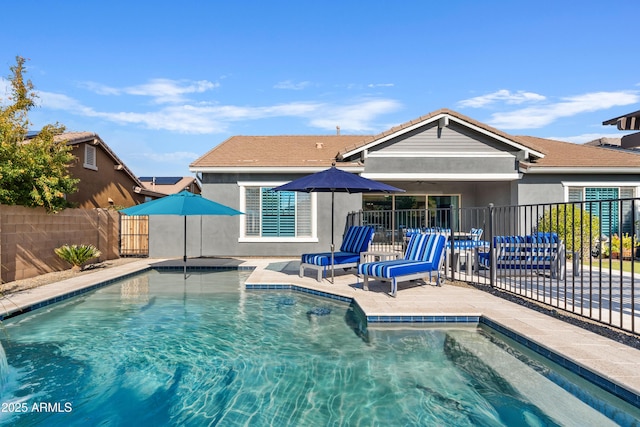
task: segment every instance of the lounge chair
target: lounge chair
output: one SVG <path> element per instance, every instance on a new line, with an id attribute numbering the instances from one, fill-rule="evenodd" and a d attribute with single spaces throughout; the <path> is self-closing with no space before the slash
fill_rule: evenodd
<path id="1" fill-rule="evenodd" d="M 373 238 L 375 229 L 371 226 L 350 226 L 344 236 L 342 244 L 339 251 L 333 253 L 333 265 L 332 262 L 332 252 L 302 254 L 299 276 L 303 278 L 305 269 L 317 270 L 317 281 L 321 282 L 323 277 L 326 277 L 326 272 L 329 267 L 334 268 L 337 266 L 341 268 L 347 268 L 356 267 L 360 261 L 360 254 L 367 251 Z"/>
<path id="2" fill-rule="evenodd" d="M 363 289 L 368 291 L 368 279 L 372 278 L 391 282 L 391 295 L 396 297 L 397 287 L 397 282 L 419 279 L 429 276 L 430 281 L 432 277 L 432 273 L 436 273 L 436 285 L 441 285 L 440 271 L 443 261 L 446 242 L 446 236 L 439 234 L 414 234 L 410 239 L 403 259 L 363 263 L 358 266 L 358 273 L 364 275 Z"/>

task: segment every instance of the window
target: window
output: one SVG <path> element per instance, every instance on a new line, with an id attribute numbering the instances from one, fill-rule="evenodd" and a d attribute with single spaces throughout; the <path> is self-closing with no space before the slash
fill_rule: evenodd
<path id="1" fill-rule="evenodd" d="M 98 170 L 97 166 L 96 155 L 96 147 L 88 144 L 85 144 L 84 162 L 83 165 L 86 169 Z"/>
<path id="2" fill-rule="evenodd" d="M 585 203 L 584 209 L 599 218 L 602 232 L 607 235 L 617 233 L 629 233 L 633 230 L 632 217 L 632 203 L 629 201 L 621 201 L 596 203 L 594 202 L 599 201 L 634 198 L 635 187 L 606 187 L 587 186 L 583 187 L 568 187 L 568 202 L 578 202 L 582 201 L 594 203 Z"/>
<path id="3" fill-rule="evenodd" d="M 313 224 L 314 220 L 312 206 L 315 196 L 310 193 L 296 192 L 275 192 L 271 190 L 274 186 L 257 186 L 248 185 L 240 187 L 244 206 L 241 210 L 245 213 L 241 233 L 241 239 L 265 241 L 309 241 L 316 238 Z"/>

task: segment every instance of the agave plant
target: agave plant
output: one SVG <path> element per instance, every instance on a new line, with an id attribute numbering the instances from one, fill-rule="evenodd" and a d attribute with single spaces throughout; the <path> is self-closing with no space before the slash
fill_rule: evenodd
<path id="1" fill-rule="evenodd" d="M 78 271 L 82 269 L 82 265 L 90 259 L 100 257 L 101 253 L 96 247 L 90 244 L 88 245 L 83 244 L 81 245 L 64 245 L 54 249 L 55 253 L 63 260 L 70 263 L 72 266 L 72 270 Z"/>

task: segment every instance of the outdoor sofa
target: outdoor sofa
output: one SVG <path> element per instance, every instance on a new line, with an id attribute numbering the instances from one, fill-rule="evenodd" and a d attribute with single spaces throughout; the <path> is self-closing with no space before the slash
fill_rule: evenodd
<path id="1" fill-rule="evenodd" d="M 566 256 L 564 242 L 558 237 L 557 233 L 537 233 L 529 236 L 494 236 L 494 244 L 496 277 L 530 274 L 543 274 L 547 272 L 554 278 L 565 279 Z M 491 252 L 481 252 L 476 255 L 476 261 L 481 267 L 491 268 Z"/>

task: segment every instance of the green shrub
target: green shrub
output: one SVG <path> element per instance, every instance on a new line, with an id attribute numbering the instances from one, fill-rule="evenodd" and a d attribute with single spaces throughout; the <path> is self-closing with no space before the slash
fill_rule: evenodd
<path id="1" fill-rule="evenodd" d="M 93 245 L 83 245 L 65 245 L 54 249 L 55 253 L 63 260 L 71 264 L 73 270 L 81 270 L 83 264 L 93 258 L 101 257 L 101 252 Z"/>
<path id="2" fill-rule="evenodd" d="M 572 256 L 572 252 L 580 252 L 582 249 L 582 257 L 590 256 L 591 250 L 590 243 L 595 245 L 600 235 L 600 227 L 599 218 L 591 214 L 585 210 L 581 210 L 577 205 L 559 205 L 553 207 L 544 214 L 540 219 L 537 225 L 537 231 L 542 232 L 555 232 L 564 241 L 567 253 L 567 256 Z"/>

